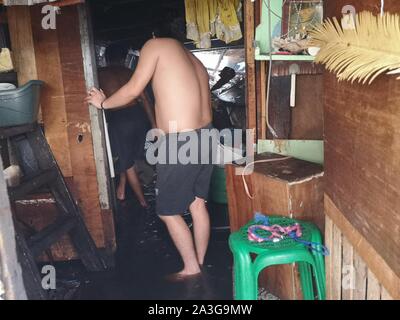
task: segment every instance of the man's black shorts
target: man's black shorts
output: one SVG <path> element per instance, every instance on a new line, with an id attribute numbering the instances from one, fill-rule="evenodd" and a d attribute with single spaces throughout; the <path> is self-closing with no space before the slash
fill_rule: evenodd
<path id="1" fill-rule="evenodd" d="M 156 190 L 156 211 L 159 216 L 166 216 L 181 215 L 185 213 L 197 197 L 207 201 L 212 173 L 214 168 L 212 160 L 216 149 L 218 132 L 210 125 L 194 131 L 176 134 L 170 134 L 165 136 L 158 149 L 157 179 Z"/>

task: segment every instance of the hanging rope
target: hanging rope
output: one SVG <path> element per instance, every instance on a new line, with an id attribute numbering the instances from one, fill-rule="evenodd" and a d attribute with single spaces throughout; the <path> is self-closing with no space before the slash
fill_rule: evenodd
<path id="1" fill-rule="evenodd" d="M 242 173 L 242 179 L 245 191 L 247 195 L 250 199 L 254 199 L 254 197 L 255 196 L 251 195 L 247 182 L 245 178 L 246 172 L 249 168 L 250 167 L 256 164 L 262 163 L 266 163 L 282 161 L 287 160 L 293 158 L 291 157 L 285 157 L 283 158 L 270 159 L 264 160 L 260 160 L 249 163 L 243 170 Z"/>

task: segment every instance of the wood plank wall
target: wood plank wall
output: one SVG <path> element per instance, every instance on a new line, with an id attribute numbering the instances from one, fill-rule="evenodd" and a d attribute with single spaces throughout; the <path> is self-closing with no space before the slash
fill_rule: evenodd
<path id="1" fill-rule="evenodd" d="M 82 209 L 87 226 L 98 247 L 103 248 L 107 247 L 111 251 L 115 249 L 115 238 L 112 216 L 108 210 L 102 210 L 100 206 L 99 193 L 94 155 L 90 118 L 88 106 L 83 102 L 86 92 L 79 24 L 78 10 L 77 6 L 69 6 L 61 8 L 61 14 L 57 16 L 57 28 L 53 30 L 44 30 L 41 26 L 42 16 L 41 5 L 30 7 L 8 7 L 8 15 L 12 37 L 12 46 L 17 58 L 18 76 L 28 80 L 35 78 L 45 81 L 46 84 L 42 93 L 41 103 L 45 133 L 47 139 L 64 175 L 75 194 L 76 198 Z M 76 256 L 68 244 L 55 247 L 53 254 L 57 260 L 71 259 Z M 34 218 L 29 213 L 25 214 L 33 219 L 32 223 L 36 228 L 40 228 L 50 222 L 52 218 L 51 209 Z M 35 67 L 33 71 L 28 62 L 24 60 L 26 55 Z M 25 213 L 29 208 L 24 208 Z"/>
<path id="2" fill-rule="evenodd" d="M 394 298 L 400 298 L 400 217 L 399 213 L 400 199 L 400 82 L 389 76 L 381 76 L 371 86 L 339 82 L 333 74 L 325 73 L 325 148 L 326 198 L 329 204 L 325 206 L 327 214 L 339 228 L 341 233 L 349 240 L 355 251 L 365 262 L 370 270 Z M 351 4 L 355 6 L 358 12 L 365 10 L 380 14 L 380 1 L 369 0 L 359 1 L 338 0 L 327 2 L 328 16 L 341 16 L 341 10 L 344 5 Z M 395 0 L 385 0 L 385 10 L 400 13 L 400 2 Z M 340 245 L 334 241 L 333 257 L 340 256 Z M 368 277 L 363 273 L 360 278 Z M 345 248 L 350 246 L 345 242 Z M 338 297 L 338 290 L 334 296 Z"/>
<path id="3" fill-rule="evenodd" d="M 273 62 L 273 73 L 272 90 L 270 97 L 269 109 L 266 104 L 269 66 L 268 61 L 255 61 L 253 48 L 254 32 L 251 28 L 260 24 L 262 9 L 262 0 L 258 0 L 254 2 L 244 1 L 248 8 L 246 12 L 246 47 L 247 55 L 246 59 L 247 67 L 247 104 L 248 128 L 256 128 L 257 138 L 262 140 L 274 138 L 267 128 L 266 119 L 269 118 L 270 124 L 277 133 L 279 139 L 314 140 L 323 140 L 323 77 L 319 68 L 311 63 L 298 63 L 303 73 L 297 77 L 296 108 L 290 108 L 289 104 L 290 86 L 283 78 L 289 74 L 288 70 L 291 62 Z M 288 97 L 284 102 L 281 97 Z"/>
<path id="4" fill-rule="evenodd" d="M 327 299 L 332 300 L 392 300 L 393 298 L 379 281 L 375 275 L 356 251 L 339 227 L 333 223 L 332 219 L 327 216 L 325 227 L 325 241 L 327 246 L 331 248 L 332 254 L 326 258 L 327 284 Z"/>

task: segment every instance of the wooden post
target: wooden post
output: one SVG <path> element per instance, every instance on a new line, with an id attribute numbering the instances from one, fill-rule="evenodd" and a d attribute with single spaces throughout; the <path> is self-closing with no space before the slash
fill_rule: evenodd
<path id="1" fill-rule="evenodd" d="M 2 160 L 0 157 L 0 300 L 4 299 L 11 300 L 26 300 L 27 298 L 22 276 L 21 268 L 17 258 L 14 226 L 7 189 L 3 175 L 3 167 Z"/>
<path id="2" fill-rule="evenodd" d="M 96 163 L 96 168 L 98 180 L 100 201 L 102 209 L 111 209 L 111 200 L 110 187 L 107 160 L 107 153 L 104 136 L 105 136 L 105 129 L 103 124 L 101 112 L 94 108 L 89 109 L 90 115 L 94 148 Z M 98 81 L 96 63 L 94 44 L 90 17 L 88 14 L 89 9 L 88 4 L 78 6 L 79 21 L 81 38 L 81 43 L 84 69 L 84 73 L 86 84 L 86 88 L 89 89 L 92 87 L 98 87 Z"/>
<path id="3" fill-rule="evenodd" d="M 247 128 L 257 130 L 257 110 L 256 87 L 256 76 L 255 53 L 254 49 L 255 29 L 255 24 L 254 3 L 250 1 L 244 1 L 245 23 L 245 36 L 246 60 L 247 72 L 246 83 L 246 94 L 247 116 Z"/>

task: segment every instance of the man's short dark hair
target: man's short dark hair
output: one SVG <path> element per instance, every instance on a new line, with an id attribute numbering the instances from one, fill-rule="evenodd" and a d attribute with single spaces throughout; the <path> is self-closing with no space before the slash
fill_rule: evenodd
<path id="1" fill-rule="evenodd" d="M 186 27 L 185 22 L 183 18 L 177 18 L 173 20 L 168 22 L 164 21 L 155 25 L 153 29 L 153 33 L 155 37 L 160 38 L 172 38 L 177 40 L 183 43 L 186 39 Z"/>

